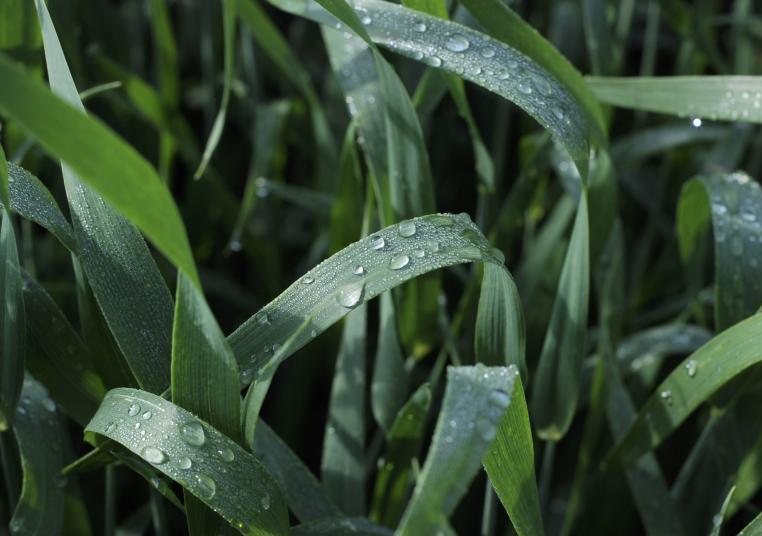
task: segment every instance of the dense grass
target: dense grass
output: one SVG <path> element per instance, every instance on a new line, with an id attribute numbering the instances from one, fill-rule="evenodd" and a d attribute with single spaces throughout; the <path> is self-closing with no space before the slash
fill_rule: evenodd
<path id="1" fill-rule="evenodd" d="M 0 534 L 482 534 L 762 534 L 761 449 L 762 261 L 762 78 L 762 16 L 754 2 L 600 1 L 405 0 L 400 4 L 379 0 L 224 0 L 219 2 L 0 0 L 0 477 Z"/>

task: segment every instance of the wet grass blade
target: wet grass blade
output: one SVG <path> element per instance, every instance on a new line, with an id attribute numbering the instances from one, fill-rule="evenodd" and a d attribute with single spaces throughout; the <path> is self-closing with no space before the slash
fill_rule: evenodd
<path id="1" fill-rule="evenodd" d="M 392 536 L 393 532 L 390 529 L 376 525 L 363 518 L 357 518 L 345 517 L 341 518 L 324 519 L 315 521 L 294 527 L 292 533 L 295 536 L 302 536 L 323 535 L 327 536 L 340 535 L 350 535 L 355 534 L 369 536 Z"/>
<path id="2" fill-rule="evenodd" d="M 762 122 L 762 94 L 759 90 L 761 82 L 759 77 L 745 76 L 677 76 L 673 77 L 640 77 L 624 78 L 590 77 L 585 78 L 596 97 L 602 102 L 620 107 L 675 115 L 726 121 L 739 121 L 757 123 Z"/>
<path id="3" fill-rule="evenodd" d="M 485 367 L 480 365 L 473 367 L 448 367 L 448 382 L 433 438 L 424 465 L 418 478 L 413 496 L 406 509 L 398 530 L 402 535 L 432 533 L 444 526 L 480 467 L 482 458 L 496 436 L 498 427 L 511 400 L 518 371 L 516 367 Z"/>
<path id="4" fill-rule="evenodd" d="M 9 173 L 7 160 L 1 144 L 0 147 L 0 203 L 5 207 L 11 208 L 9 189 Z"/>
<path id="5" fill-rule="evenodd" d="M 244 534 L 286 534 L 288 527 L 287 510 L 275 480 L 254 456 L 234 441 L 185 410 L 155 395 L 139 390 L 120 388 L 109 392 L 85 431 L 87 440 L 96 445 L 101 440 L 96 436 L 104 436 L 115 441 L 141 457 L 155 469 L 174 480 Z M 151 441 L 147 442 L 133 423 L 140 423 L 143 431 L 150 435 Z"/>
<path id="6" fill-rule="evenodd" d="M 24 300 L 22 290 L 21 271 L 12 217 L 8 211 L 1 209 L 0 214 L 2 219 L 0 223 L 0 301 L 2 305 L 0 312 L 0 369 L 0 430 L 7 430 L 13 423 L 14 417 L 17 413 L 16 408 L 21 394 L 25 363 L 26 329 Z"/>
<path id="7" fill-rule="evenodd" d="M 198 168 L 193 175 L 195 179 L 201 178 L 220 140 L 225 124 L 233 74 L 234 62 L 234 43 L 237 14 L 237 0 L 222 0 L 223 35 L 224 47 L 224 78 L 222 95 L 219 109 L 215 118 Z"/>
<path id="8" fill-rule="evenodd" d="M 59 442 L 67 435 L 58 414 L 56 405 L 49 397 L 43 386 L 28 376 L 24 381 L 23 393 L 20 404 L 16 410 L 16 416 L 13 430 L 16 438 L 23 468 L 23 480 L 21 496 L 9 524 L 12 533 L 41 535 L 48 534 L 60 534 L 63 527 L 64 513 L 65 490 L 60 484 L 60 472 L 64 464 L 64 451 Z"/>

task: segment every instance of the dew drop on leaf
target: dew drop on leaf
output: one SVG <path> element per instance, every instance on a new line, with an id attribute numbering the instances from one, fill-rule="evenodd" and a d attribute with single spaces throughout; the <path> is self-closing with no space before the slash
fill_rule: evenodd
<path id="1" fill-rule="evenodd" d="M 156 447 L 152 446 L 145 446 L 141 451 L 141 455 L 144 459 L 150 463 L 158 465 L 164 463 L 168 460 L 167 456 L 163 451 Z"/>
<path id="2" fill-rule="evenodd" d="M 136 416 L 140 411 L 140 409 L 141 409 L 139 404 L 134 403 L 129 406 L 128 411 L 128 415 L 132 417 Z"/>
<path id="3" fill-rule="evenodd" d="M 205 435 L 203 427 L 198 421 L 192 421 L 181 424 L 180 429 L 181 438 L 186 443 L 195 447 L 201 447 L 205 442 Z"/>
<path id="4" fill-rule="evenodd" d="M 198 486 L 198 490 L 200 495 L 204 498 L 208 500 L 213 498 L 216 492 L 216 484 L 213 479 L 206 475 L 198 472 L 195 476 L 195 480 Z"/>
<path id="5" fill-rule="evenodd" d="M 220 457 L 223 461 L 228 462 L 228 463 L 233 461 L 235 457 L 233 451 L 226 447 L 219 450 L 218 449 L 218 453 Z"/>
<path id="6" fill-rule="evenodd" d="M 401 254 L 403 255 L 398 255 L 394 257 L 390 260 L 389 267 L 393 270 L 399 270 L 405 267 L 409 264 L 410 259 L 407 255 Z"/>
<path id="7" fill-rule="evenodd" d="M 463 36 L 459 34 L 454 34 L 448 38 L 444 46 L 449 50 L 453 52 L 463 52 L 469 48 L 470 42 Z"/>
<path id="8" fill-rule="evenodd" d="M 412 221 L 406 221 L 398 224 L 398 234 L 401 236 L 406 238 L 414 236 L 416 232 L 416 224 Z"/>
<path id="9" fill-rule="evenodd" d="M 351 284 L 340 289 L 337 298 L 338 303 L 344 307 L 349 308 L 353 308 L 359 304 L 362 298 L 364 289 L 364 284 Z"/>

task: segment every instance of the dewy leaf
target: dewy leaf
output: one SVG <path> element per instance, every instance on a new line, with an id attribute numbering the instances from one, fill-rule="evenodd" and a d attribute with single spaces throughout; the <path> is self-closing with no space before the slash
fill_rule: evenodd
<path id="1" fill-rule="evenodd" d="M 584 190 L 580 198 L 571 238 L 564 262 L 548 329 L 539 361 L 531 403 L 536 428 L 540 437 L 558 441 L 568 429 L 576 409 L 578 399 L 582 365 L 584 356 L 589 295 L 589 274 L 590 270 L 587 196 Z"/>
<path id="2" fill-rule="evenodd" d="M 365 536 L 393 536 L 393 530 L 376 525 L 364 518 L 356 517 L 337 517 L 335 518 L 323 519 L 314 521 L 294 527 L 292 533 L 295 536 L 314 536 L 323 535 L 327 536 L 350 535 L 355 534 Z"/>
<path id="3" fill-rule="evenodd" d="M 369 23 L 363 29 L 373 41 L 398 53 L 452 73 L 483 87 L 513 102 L 534 118 L 554 136 L 567 150 L 584 176 L 586 175 L 590 132 L 590 124 L 574 96 L 546 70 L 524 54 L 505 44 L 460 24 L 443 20 L 381 0 L 356 0 L 355 7 Z M 336 19 L 313 3 L 293 0 L 270 0 L 279 8 L 327 25 L 335 25 Z"/>
<path id="4" fill-rule="evenodd" d="M 612 456 L 626 463 L 636 459 L 645 452 L 657 446 L 679 426 L 696 408 L 730 380 L 743 371 L 762 360 L 762 314 L 759 313 L 729 328 L 709 341 L 675 368 L 651 396 L 640 410 L 636 420 L 616 447 Z"/>
<path id="5" fill-rule="evenodd" d="M 328 495 L 345 514 L 353 516 L 365 514 L 365 419 L 367 306 L 363 304 L 350 313 L 346 319 L 332 384 L 323 447 L 321 470 L 322 481 Z"/>
<path id="6" fill-rule="evenodd" d="M 157 218 L 149 227 L 141 227 L 148 236 L 170 231 L 162 240 L 172 241 L 172 249 L 180 247 L 183 260 L 177 266 L 198 286 L 198 280 L 182 222 L 170 194 L 149 164 L 111 133 L 86 116 L 44 2 L 37 0 L 35 4 L 42 29 L 49 79 L 54 92 L 64 98 L 71 106 L 64 105 L 37 87 L 26 87 L 27 97 L 22 104 L 31 113 L 13 116 L 62 160 L 64 181 L 80 249 L 79 256 L 96 299 L 123 354 L 141 387 L 154 392 L 162 392 L 169 384 L 169 356 L 171 349 L 172 299 L 161 275 L 138 231 L 109 205 L 106 200 L 139 225 L 146 215 Z M 41 100 L 38 108 L 30 106 L 35 92 Z M 65 120 L 65 127 L 55 126 L 51 116 Z M 179 261 L 159 243 L 155 242 L 174 262 Z M 21 74 L 8 77 L 15 81 L 25 81 Z M 75 160 L 87 160 L 81 168 Z M 83 184 L 79 178 L 89 181 L 89 185 Z M 88 148 L 88 142 L 96 145 Z"/>
<path id="7" fill-rule="evenodd" d="M 2 219 L 0 223 L 0 430 L 6 430 L 12 425 L 22 387 L 24 377 L 26 332 L 24 301 L 22 291 L 21 272 L 12 216 L 3 208 L 0 212 Z"/>
<path id="8" fill-rule="evenodd" d="M 312 269 L 238 328 L 229 338 L 246 383 L 250 381 L 253 373 L 266 367 L 275 367 L 278 363 L 273 361 L 273 344 L 277 348 L 298 331 L 306 320 L 310 325 L 296 335 L 289 352 L 281 355 L 281 361 L 303 346 L 354 308 L 383 292 L 430 271 L 447 266 L 474 261 L 500 263 L 502 259 L 496 258 L 490 245 L 467 215 L 434 214 L 408 220 L 384 229 L 343 249 Z"/>
<path id="9" fill-rule="evenodd" d="M 3 206 L 10 207 L 9 188 L 9 183 L 8 166 L 5 154 L 1 144 L 0 145 L 0 202 Z"/>
<path id="10" fill-rule="evenodd" d="M 254 456 L 235 442 L 192 414 L 156 395 L 135 389 L 118 388 L 109 392 L 85 431 L 87 441 L 97 445 L 96 433 L 119 443 L 148 462 L 157 470 L 176 481 L 244 534 L 286 534 L 288 529 L 287 510 L 275 480 Z"/>
<path id="11" fill-rule="evenodd" d="M 235 26 L 236 22 L 237 0 L 222 0 L 224 51 L 224 81 L 221 102 L 202 156 L 202 160 L 194 175 L 194 179 L 199 179 L 203 174 L 220 140 L 225 123 L 233 74 Z"/>
<path id="12" fill-rule="evenodd" d="M 62 485 L 60 473 L 64 464 L 64 450 L 61 443 L 66 436 L 66 431 L 58 415 L 55 402 L 49 398 L 45 388 L 30 377 L 24 380 L 22 399 L 16 411 L 14 430 L 24 472 L 21 496 L 9 525 L 11 533 L 40 535 L 60 534 L 63 527 L 65 491 Z"/>
<path id="13" fill-rule="evenodd" d="M 479 365 L 472 367 L 448 367 L 448 381 L 442 406 L 424 466 L 418 478 L 414 493 L 397 531 L 402 535 L 432 534 L 445 524 L 479 469 L 481 460 L 498 433 L 498 427 L 511 401 L 518 370 L 515 366 L 505 367 L 486 367 Z"/>
<path id="14" fill-rule="evenodd" d="M 739 121 L 757 123 L 762 123 L 762 77 L 744 76 L 676 76 L 674 77 L 633 77 L 629 78 L 587 77 L 586 80 L 595 95 L 600 101 L 616 106 L 648 111 L 715 120 Z"/>

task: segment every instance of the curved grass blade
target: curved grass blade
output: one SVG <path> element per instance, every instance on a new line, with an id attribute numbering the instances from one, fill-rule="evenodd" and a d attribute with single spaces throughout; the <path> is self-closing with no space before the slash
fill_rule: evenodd
<path id="1" fill-rule="evenodd" d="M 587 201 L 587 193 L 583 190 L 581 194 L 571 238 L 564 262 L 548 329 L 539 361 L 531 403 L 538 435 L 542 438 L 556 441 L 560 439 L 568 429 L 575 412 L 578 399 L 582 365 L 585 349 L 589 294 L 590 252 Z"/>
<path id="2" fill-rule="evenodd" d="M 275 481 L 260 462 L 251 454 L 229 438 L 183 409 L 153 394 L 133 389 L 119 388 L 109 392 L 85 431 L 87 440 L 95 445 L 99 442 L 98 435 L 112 439 L 151 464 L 153 468 L 170 477 L 219 514 L 229 523 L 245 534 L 285 534 L 288 528 L 287 511 Z M 141 423 L 141 429 L 135 429 L 134 423 Z M 150 440 L 141 435 L 141 430 L 147 433 Z"/>
<path id="3" fill-rule="evenodd" d="M 277 481 L 286 498 L 289 507 L 297 518 L 303 523 L 323 518 L 334 517 L 339 517 L 341 513 L 337 506 L 330 501 L 321 485 L 315 477 L 283 440 L 263 421 L 259 420 L 255 429 L 252 450 L 274 477 Z"/>
<path id="4" fill-rule="evenodd" d="M 714 125 L 706 125 L 698 128 L 683 121 L 654 127 L 641 129 L 619 139 L 612 145 L 611 152 L 612 161 L 616 162 L 618 167 L 655 156 L 685 145 L 698 143 L 717 142 L 725 138 L 728 133 L 727 127 Z"/>
<path id="5" fill-rule="evenodd" d="M 761 90 L 762 78 L 750 76 L 678 76 L 674 77 L 587 77 L 586 81 L 597 98 L 602 102 L 616 106 L 646 111 L 702 118 L 713 120 L 738 121 L 757 123 L 762 123 L 762 94 Z"/>
<path id="6" fill-rule="evenodd" d="M 49 397 L 44 387 L 28 376 L 23 383 L 23 392 L 20 403 L 16 411 L 14 430 L 21 458 L 23 473 L 22 493 L 9 525 L 11 533 L 37 535 L 60 534 L 63 527 L 65 492 L 60 480 L 60 472 L 64 464 L 64 451 L 59 442 L 67 435 L 58 415 L 56 405 Z"/>
<path id="7" fill-rule="evenodd" d="M 371 520 L 392 527 L 397 526 L 406 506 L 411 486 L 411 477 L 413 461 L 419 454 L 425 430 L 427 417 L 431 401 L 431 389 L 428 384 L 423 384 L 413 394 L 397 414 L 395 419 L 387 434 L 387 445 L 383 460 L 383 464 L 379 469 L 374 488 L 372 505 L 370 515 Z"/>
<path id="8" fill-rule="evenodd" d="M 343 518 L 334 518 L 317 520 L 294 527 L 291 533 L 295 536 L 304 536 L 321 535 L 332 536 L 358 534 L 366 536 L 391 536 L 394 534 L 392 530 L 376 525 L 364 518 L 356 517 L 357 518 L 347 517 Z"/>
<path id="9" fill-rule="evenodd" d="M 6 207 L 10 207 L 11 206 L 9 194 L 9 176 L 8 165 L 5 154 L 1 144 L 0 145 L 0 204 Z"/>
<path id="10" fill-rule="evenodd" d="M 398 53 L 452 73 L 483 87 L 513 102 L 540 123 L 566 148 L 584 177 L 587 173 L 588 148 L 591 137 L 590 124 L 575 97 L 545 69 L 516 49 L 460 24 L 443 20 L 381 0 L 356 0 L 355 6 L 371 22 L 367 25 L 351 28 L 360 34 L 366 34 L 375 42 Z M 292 13 L 332 26 L 337 20 L 311 2 L 299 2 L 292 0 L 271 0 L 276 6 Z M 343 23 L 348 24 L 347 19 L 342 19 Z"/>
<path id="11" fill-rule="evenodd" d="M 531 426 L 523 388 L 520 379 L 517 379 L 508 408 L 497 428 L 497 436 L 488 448 L 482 462 L 492 485 L 509 516 L 518 536 L 540 535 L 544 534 L 535 474 L 534 452 Z"/>
<path id="12" fill-rule="evenodd" d="M 486 367 L 478 365 L 474 367 L 448 367 L 448 383 L 429 452 L 417 482 L 415 490 L 398 529 L 399 534 L 429 534 L 446 525 L 448 519 L 478 471 L 482 458 L 496 436 L 498 427 L 511 400 L 518 371 L 517 367 Z"/>
<path id="13" fill-rule="evenodd" d="M 365 514 L 365 413 L 366 367 L 367 305 L 360 305 L 347 316 L 332 383 L 323 446 L 321 473 L 323 485 L 328 495 L 345 514 L 352 516 Z"/>
<path id="14" fill-rule="evenodd" d="M 762 513 L 760 513 L 745 527 L 739 532 L 739 536 L 758 536 L 762 535 Z"/>
<path id="15" fill-rule="evenodd" d="M 762 314 L 757 314 L 725 330 L 713 338 L 674 369 L 642 407 L 635 421 L 615 448 L 612 456 L 625 463 L 632 461 L 658 445 L 678 427 L 696 408 L 730 380 L 748 368 L 762 360 Z"/>
<path id="16" fill-rule="evenodd" d="M 194 175 L 194 179 L 200 179 L 204 172 L 219 142 L 224 128 L 230 94 L 233 73 L 235 28 L 237 8 L 237 0 L 222 0 L 224 55 L 224 81 L 221 102 L 205 147 L 202 155 L 202 159 Z"/>
<path id="17" fill-rule="evenodd" d="M 0 305 L 0 372 L 0 431 L 8 429 L 13 424 L 14 416 L 18 414 L 16 408 L 21 395 L 25 364 L 26 330 L 24 298 L 22 291 L 21 271 L 12 217 L 8 211 L 1 209 L 0 214 L 2 219 L 0 223 Z"/>

